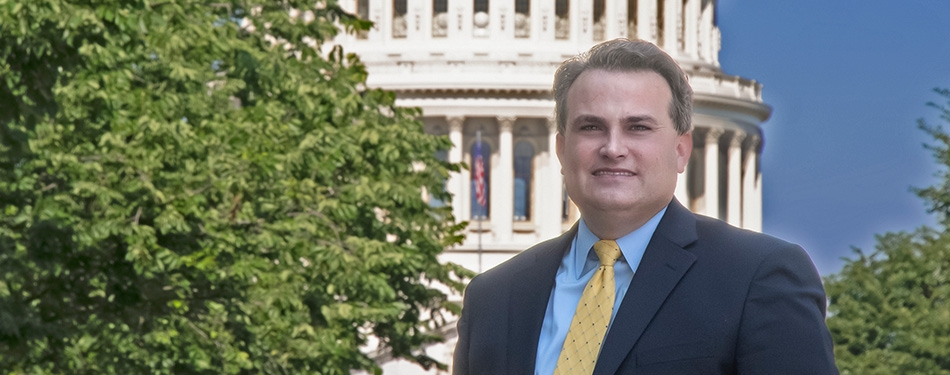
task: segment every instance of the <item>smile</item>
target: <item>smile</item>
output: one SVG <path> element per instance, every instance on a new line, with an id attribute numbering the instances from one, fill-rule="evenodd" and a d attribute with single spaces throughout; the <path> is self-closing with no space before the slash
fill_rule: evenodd
<path id="1" fill-rule="evenodd" d="M 598 170 L 593 173 L 594 176 L 633 176 L 635 175 L 632 171 L 618 170 Z"/>

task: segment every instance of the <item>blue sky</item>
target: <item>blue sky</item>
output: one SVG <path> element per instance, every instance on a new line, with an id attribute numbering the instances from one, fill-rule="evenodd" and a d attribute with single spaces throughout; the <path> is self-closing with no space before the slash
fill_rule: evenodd
<path id="1" fill-rule="evenodd" d="M 933 124 L 939 123 L 936 110 L 925 105 L 943 99 L 931 90 L 935 87 L 950 88 L 950 0 L 875 1 L 820 0 L 777 1 L 723 0 L 718 3 L 718 23 L 722 33 L 721 66 L 726 73 L 753 79 L 763 84 L 763 100 L 773 107 L 772 117 L 763 125 L 764 232 L 801 244 L 809 252 L 822 276 L 838 272 L 844 263 L 840 258 L 853 256 L 852 247 L 873 251 L 875 234 L 906 230 L 937 223 L 934 215 L 927 214 L 925 205 L 909 188 L 932 185 L 939 167 L 922 145 L 932 140 L 916 126 L 919 117 Z"/>

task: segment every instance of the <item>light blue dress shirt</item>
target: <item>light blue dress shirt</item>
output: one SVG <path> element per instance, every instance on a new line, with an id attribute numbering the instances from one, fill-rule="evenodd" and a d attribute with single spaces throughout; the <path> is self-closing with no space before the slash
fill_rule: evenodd
<path id="1" fill-rule="evenodd" d="M 539 339 L 535 371 L 535 375 L 552 375 L 578 303 L 586 285 L 599 265 L 599 259 L 592 249 L 593 244 L 599 240 L 589 229 L 582 218 L 578 224 L 578 231 L 570 249 L 564 257 L 557 271 L 555 282 L 546 310 Z M 617 311 L 627 291 L 636 269 L 639 265 L 646 248 L 666 210 L 666 207 L 639 228 L 616 240 L 623 254 L 615 265 L 615 276 L 616 294 L 613 312 Z M 611 325 L 616 315 L 612 314 Z"/>

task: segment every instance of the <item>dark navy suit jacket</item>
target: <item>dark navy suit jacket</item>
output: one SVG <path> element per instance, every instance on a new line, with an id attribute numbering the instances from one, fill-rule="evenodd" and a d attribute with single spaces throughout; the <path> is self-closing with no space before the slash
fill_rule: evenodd
<path id="1" fill-rule="evenodd" d="M 593 374 L 838 374 L 833 358 L 831 337 L 825 324 L 825 296 L 821 281 L 811 260 L 801 247 L 766 235 L 736 228 L 721 221 L 693 214 L 674 199 L 655 231 L 604 342 Z M 540 331 L 557 270 L 576 233 L 576 225 L 571 231 L 526 250 L 504 263 L 474 278 L 466 289 L 454 362 L 454 375 L 533 374 Z"/>

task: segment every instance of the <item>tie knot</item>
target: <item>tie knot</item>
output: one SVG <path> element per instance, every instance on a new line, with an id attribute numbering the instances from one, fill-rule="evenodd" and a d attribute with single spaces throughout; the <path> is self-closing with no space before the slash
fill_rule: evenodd
<path id="1" fill-rule="evenodd" d="M 600 240 L 592 246 L 600 261 L 600 265 L 605 266 L 612 267 L 621 254 L 618 244 L 612 240 Z"/>

